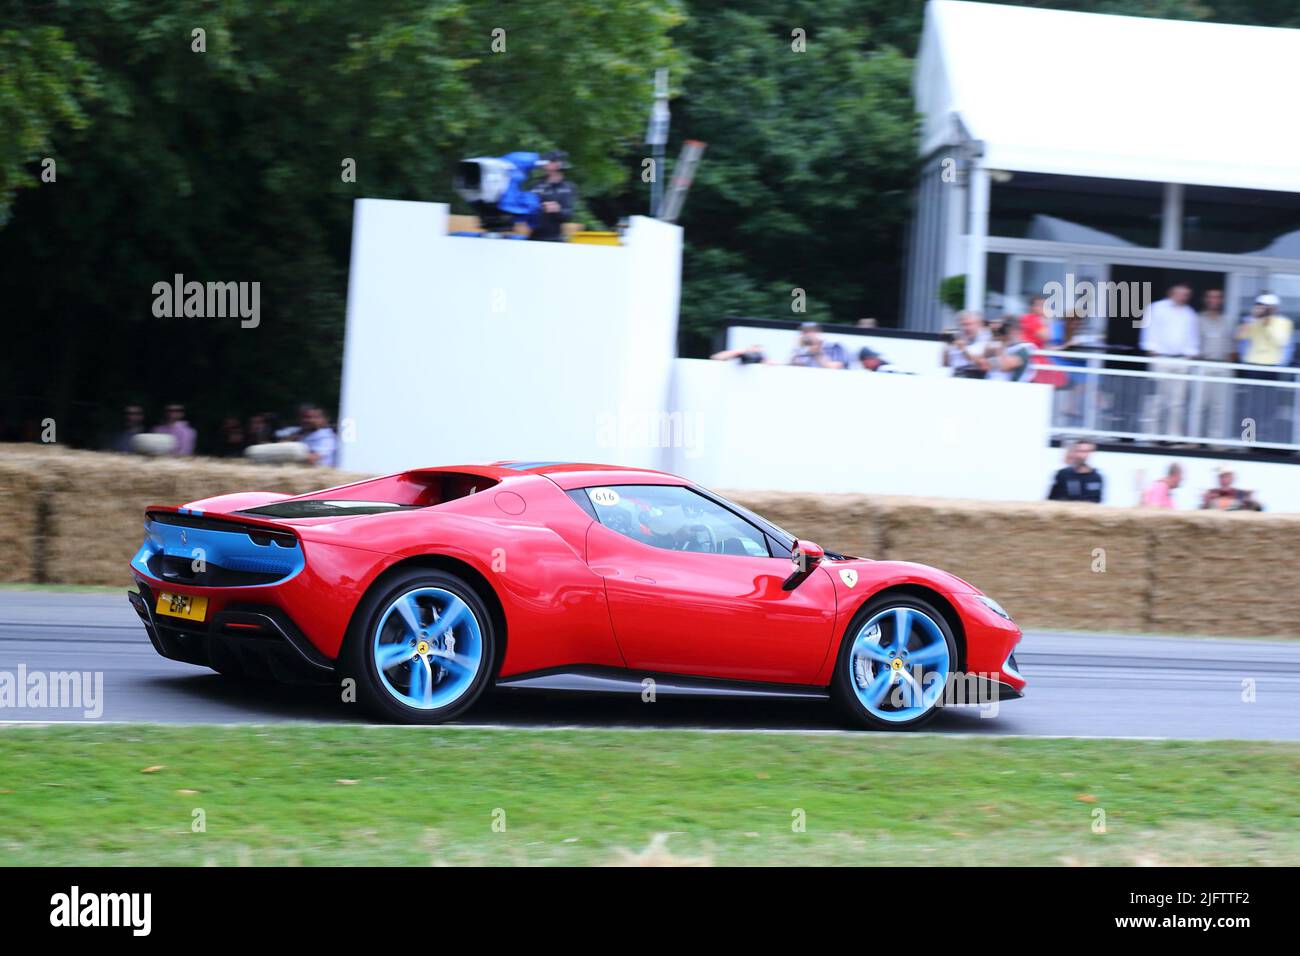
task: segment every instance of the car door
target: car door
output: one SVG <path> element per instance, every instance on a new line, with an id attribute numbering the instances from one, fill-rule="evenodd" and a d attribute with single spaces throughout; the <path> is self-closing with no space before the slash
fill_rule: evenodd
<path id="1" fill-rule="evenodd" d="M 773 557 L 768 535 L 741 515 L 683 485 L 624 485 L 586 488 L 572 493 L 586 495 L 597 521 L 587 531 L 587 561 L 594 571 L 604 578 L 614 633 L 629 666 L 640 670 L 752 681 L 800 684 L 812 684 L 832 641 L 836 593 L 828 576 L 819 570 L 791 592 L 781 589 L 792 568 L 788 557 Z"/>

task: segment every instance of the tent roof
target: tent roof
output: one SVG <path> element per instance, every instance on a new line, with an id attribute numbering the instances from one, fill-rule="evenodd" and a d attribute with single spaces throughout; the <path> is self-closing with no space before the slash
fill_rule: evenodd
<path id="1" fill-rule="evenodd" d="M 953 0 L 929 0 L 914 81 L 918 108 L 924 115 L 923 154 L 953 142 L 954 118 L 959 118 L 972 138 L 985 142 L 984 166 L 1018 171 L 1300 192 L 1300 123 L 1292 118 L 1296 71 L 1300 64 L 1300 30 L 1178 21 L 1049 10 Z"/>

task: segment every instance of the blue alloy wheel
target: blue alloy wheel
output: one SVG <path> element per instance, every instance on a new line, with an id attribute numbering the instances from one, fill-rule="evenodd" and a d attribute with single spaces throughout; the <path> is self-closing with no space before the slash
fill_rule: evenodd
<path id="1" fill-rule="evenodd" d="M 394 699 L 411 708 L 428 711 L 444 708 L 458 701 L 473 684 L 483 662 L 484 642 L 480 622 L 468 604 L 451 591 L 437 587 L 416 587 L 397 596 L 380 616 L 374 630 L 371 645 L 375 669 L 384 688 Z"/>
<path id="2" fill-rule="evenodd" d="M 929 713 L 942 698 L 951 669 L 951 654 L 943 631 L 929 614 L 911 606 L 890 606 L 874 614 L 858 629 L 847 657 L 848 679 L 858 701 L 876 720 L 900 724 L 914 721 Z"/>

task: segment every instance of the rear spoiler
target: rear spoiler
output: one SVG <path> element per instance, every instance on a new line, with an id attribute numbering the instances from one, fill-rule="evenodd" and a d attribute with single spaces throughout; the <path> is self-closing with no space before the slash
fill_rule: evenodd
<path id="1" fill-rule="evenodd" d="M 159 505 L 149 505 L 145 512 L 147 519 L 170 525 L 199 528 L 207 530 L 247 534 L 258 544 L 276 543 L 286 547 L 297 547 L 300 536 L 294 528 L 271 520 L 253 516 L 243 516 L 236 518 L 220 515 L 209 515 L 198 509 Z"/>

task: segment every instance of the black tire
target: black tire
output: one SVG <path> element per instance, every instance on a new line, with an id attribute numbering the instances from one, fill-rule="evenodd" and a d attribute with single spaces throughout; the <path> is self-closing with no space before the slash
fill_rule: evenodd
<path id="1" fill-rule="evenodd" d="M 447 572 L 428 568 L 412 568 L 382 578 L 367 593 L 359 604 L 339 657 L 340 675 L 355 681 L 358 702 L 373 716 L 383 721 L 416 724 L 436 724 L 455 719 L 471 707 L 491 682 L 497 657 L 497 645 L 493 621 L 485 602 L 476 589 L 460 577 Z M 446 706 L 426 710 L 411 706 L 394 696 L 380 678 L 372 651 L 371 638 L 382 616 L 397 597 L 416 588 L 437 588 L 450 592 L 466 604 L 476 619 L 482 643 L 479 666 L 468 689 Z"/>
<path id="2" fill-rule="evenodd" d="M 830 689 L 832 702 L 852 726 L 896 731 L 917 729 L 932 720 L 942 705 L 942 699 L 919 716 L 909 720 L 885 720 L 871 713 L 859 698 L 852 685 L 852 676 L 849 658 L 854 639 L 862 627 L 873 617 L 882 611 L 899 607 L 908 608 L 926 615 L 936 624 L 947 645 L 949 658 L 949 676 L 955 671 L 959 660 L 957 644 L 947 620 L 934 606 L 922 599 L 906 594 L 884 594 L 867 602 L 854 616 L 841 640 Z"/>

